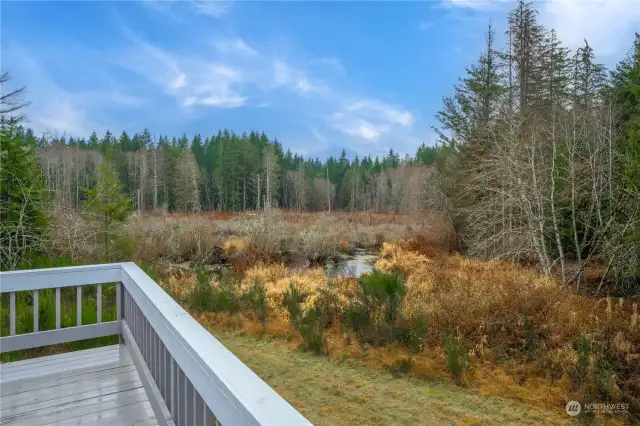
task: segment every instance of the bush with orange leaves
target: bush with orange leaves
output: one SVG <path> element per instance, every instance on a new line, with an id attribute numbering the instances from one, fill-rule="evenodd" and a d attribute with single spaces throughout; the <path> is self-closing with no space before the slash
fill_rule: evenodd
<path id="1" fill-rule="evenodd" d="M 402 309 L 402 319 L 421 318 L 427 323 L 430 331 L 429 340 L 432 345 L 441 342 L 447 333 L 454 332 L 465 337 L 474 347 L 472 351 L 476 357 L 506 357 L 515 365 L 530 364 L 532 368 L 524 370 L 517 366 L 514 371 L 528 371 L 556 380 L 569 377 L 574 383 L 574 390 L 584 396 L 631 403 L 631 411 L 640 412 L 640 328 L 637 304 L 632 301 L 604 299 L 597 300 L 578 294 L 552 278 L 542 276 L 534 270 L 507 262 L 475 260 L 457 255 L 450 256 L 442 254 L 431 257 L 409 250 L 404 243 L 385 243 L 381 250 L 381 256 L 375 267 L 386 272 L 398 271 L 407 275 L 406 294 Z"/>
<path id="2" fill-rule="evenodd" d="M 424 318 L 434 331 L 457 330 L 469 338 L 473 337 L 479 339 L 485 334 L 493 338 L 500 334 L 507 338 L 507 325 L 515 325 L 522 322 L 524 316 L 533 316 L 567 296 L 567 292 L 556 282 L 537 273 L 505 262 L 490 262 L 475 260 L 459 256 L 441 256 L 435 259 L 404 249 L 401 245 L 385 243 L 381 250 L 381 257 L 376 264 L 376 268 L 386 272 L 399 271 L 407 276 L 407 293 L 403 307 L 403 317 L 408 318 L 417 317 Z"/>
<path id="3" fill-rule="evenodd" d="M 370 319 L 385 327 L 372 328 L 392 336 L 368 341 L 387 345 L 376 349 L 382 351 L 393 348 L 395 352 L 402 354 L 401 347 L 411 324 L 421 320 L 429 332 L 418 340 L 425 350 L 414 358 L 412 369 L 426 362 L 424 358 L 436 353 L 443 359 L 443 342 L 454 337 L 467 343 L 470 365 L 474 365 L 473 374 L 464 380 L 483 381 L 485 387 L 496 387 L 495 375 L 498 368 L 513 383 L 525 383 L 535 389 L 550 387 L 554 401 L 561 395 L 583 401 L 629 402 L 632 416 L 640 413 L 640 321 L 637 303 L 631 300 L 594 299 L 577 293 L 552 278 L 540 276 L 536 271 L 507 262 L 475 260 L 432 249 L 416 251 L 411 242 L 384 243 L 375 267 L 382 272 L 396 272 L 406 277 L 405 292 L 398 317 L 390 322 L 369 311 Z M 239 298 L 257 282 L 264 284 L 270 321 L 276 324 L 286 324 L 290 320 L 282 299 L 292 285 L 304 295 L 300 307 L 304 311 L 315 309 L 327 314 L 338 331 L 341 324 L 347 324 L 352 309 L 364 300 L 362 283 L 352 277 L 336 277 L 328 279 L 320 268 L 301 270 L 289 269 L 282 263 L 268 264 L 258 263 L 247 270 L 238 289 Z M 194 289 L 195 281 L 183 278 L 180 282 L 170 279 L 168 286 L 174 294 L 184 295 Z M 453 359 L 467 359 L 458 351 Z"/>
<path id="4" fill-rule="evenodd" d="M 280 318 L 288 319 L 288 314 L 283 302 L 284 295 L 292 285 L 299 291 L 306 295 L 303 309 L 310 309 L 325 303 L 329 299 L 336 299 L 335 305 L 340 310 L 345 309 L 349 302 L 348 296 L 350 287 L 349 278 L 340 278 L 330 283 L 322 268 L 312 268 L 304 270 L 286 268 L 283 263 L 267 264 L 260 263 L 247 270 L 240 286 L 240 293 L 248 291 L 255 282 L 261 282 L 265 286 L 269 311 Z"/>

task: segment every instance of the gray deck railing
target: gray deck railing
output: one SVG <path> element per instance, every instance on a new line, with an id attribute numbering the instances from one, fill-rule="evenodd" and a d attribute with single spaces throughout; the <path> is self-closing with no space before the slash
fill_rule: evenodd
<path id="1" fill-rule="evenodd" d="M 131 355 L 159 424 L 166 425 L 309 425 L 308 421 L 210 334 L 134 263 L 111 264 L 6 272 L 0 273 L 0 293 L 9 293 L 10 336 L 0 337 L 0 353 L 118 334 Z M 16 335 L 16 292 L 33 292 L 34 332 Z M 55 288 L 56 326 L 54 330 L 38 331 L 38 290 Z M 64 287 L 76 287 L 77 326 L 62 328 L 60 293 Z M 82 286 L 97 284 L 97 324 L 82 325 Z M 102 284 L 116 282 L 117 320 L 102 323 Z"/>

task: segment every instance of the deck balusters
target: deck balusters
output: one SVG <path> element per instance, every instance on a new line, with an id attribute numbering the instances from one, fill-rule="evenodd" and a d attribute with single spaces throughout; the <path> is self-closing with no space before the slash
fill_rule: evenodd
<path id="1" fill-rule="evenodd" d="M 77 285 L 76 289 L 76 293 L 77 299 L 76 304 L 77 302 L 77 326 L 81 326 L 82 324 L 82 287 Z"/>
<path id="2" fill-rule="evenodd" d="M 200 394 L 194 388 L 195 400 L 195 419 L 194 424 L 198 426 L 202 426 L 203 425 L 204 413 L 204 402 Z"/>
<path id="3" fill-rule="evenodd" d="M 97 322 L 100 323 L 102 322 L 102 284 L 97 284 L 97 292 L 96 296 L 97 302 Z"/>
<path id="4" fill-rule="evenodd" d="M 205 411 L 204 424 L 207 426 L 211 426 L 216 424 L 215 415 L 214 417 L 213 413 L 209 407 L 205 405 Z"/>
<path id="5" fill-rule="evenodd" d="M 10 295 L 10 335 L 13 336 L 16 334 L 16 296 L 15 292 L 11 292 Z"/>
<path id="6" fill-rule="evenodd" d="M 56 288 L 55 300 L 56 318 L 56 329 L 60 329 L 61 327 L 61 290 L 58 286 L 58 288 Z"/>
<path id="7" fill-rule="evenodd" d="M 39 330 L 39 291 L 34 289 L 33 294 L 33 328 L 34 332 L 38 332 Z"/>
<path id="8" fill-rule="evenodd" d="M 195 390 L 190 380 L 186 377 L 185 400 L 186 398 L 186 425 L 193 425 L 195 424 L 194 420 L 195 416 Z"/>

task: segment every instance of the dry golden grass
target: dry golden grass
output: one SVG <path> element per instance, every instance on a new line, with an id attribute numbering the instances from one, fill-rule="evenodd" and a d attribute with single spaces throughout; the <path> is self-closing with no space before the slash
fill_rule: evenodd
<path id="1" fill-rule="evenodd" d="M 210 331 L 237 356 L 315 425 L 387 425 L 484 424 L 488 425 L 509 424 L 574 424 L 562 410 L 550 410 L 538 409 L 513 399 L 482 395 L 444 383 L 427 382 L 407 377 L 394 377 L 386 372 L 344 363 L 334 359 L 328 363 L 324 358 L 299 352 L 286 340 L 257 339 L 229 331 L 220 325 L 210 327 Z"/>
<path id="2" fill-rule="evenodd" d="M 285 213 L 273 211 L 269 213 L 219 214 L 207 213 L 196 214 L 144 215 L 132 215 L 114 236 L 114 241 L 121 237 L 131 238 L 134 249 L 132 253 L 112 249 L 112 260 L 164 261 L 174 263 L 192 262 L 221 263 L 232 261 L 237 272 L 242 274 L 257 261 L 280 261 L 295 257 L 302 257 L 313 262 L 320 263 L 342 251 L 348 252 L 357 247 L 374 248 L 385 242 L 423 234 L 429 241 L 447 245 L 439 235 L 451 235 L 450 228 L 436 215 L 400 215 L 359 213 L 354 216 L 340 212 L 326 213 Z M 97 261 L 103 253 L 102 241 L 96 231 L 95 222 L 77 212 L 60 210 L 53 213 L 51 252 L 78 261 Z"/>
<path id="3" fill-rule="evenodd" d="M 235 255 L 243 253 L 247 251 L 250 246 L 250 241 L 246 238 L 232 237 L 225 241 L 223 245 L 224 252 L 229 255 Z"/>
<path id="4" fill-rule="evenodd" d="M 336 280 L 329 285 L 329 281 L 321 268 L 295 269 L 287 269 L 282 263 L 269 264 L 267 265 L 260 263 L 247 270 L 241 283 L 240 294 L 244 293 L 254 282 L 262 282 L 265 286 L 269 311 L 279 318 L 288 319 L 288 314 L 283 305 L 284 293 L 288 291 L 292 285 L 299 291 L 309 295 L 302 306 L 304 310 L 317 306 L 327 295 L 334 295 L 339 304 L 338 308 L 346 309 L 349 301 L 347 295 L 341 292 L 348 289 L 348 281 L 352 282 L 351 286 L 355 286 L 355 279 L 342 278 Z"/>
<path id="5" fill-rule="evenodd" d="M 415 242 L 398 242 L 383 245 L 377 267 L 384 271 L 400 271 L 407 276 L 407 290 L 399 323 L 406 323 L 415 316 L 424 319 L 428 327 L 425 349 L 412 357 L 411 376 L 430 380 L 449 380 L 442 342 L 445 333 L 457 333 L 467 339 L 472 368 L 466 383 L 482 395 L 509 396 L 545 409 L 562 410 L 567 400 L 599 402 L 630 402 L 632 414 L 637 412 L 640 383 L 640 328 L 637 304 L 628 300 L 594 299 L 575 293 L 551 278 L 540 276 L 536 271 L 505 262 L 479 261 L 433 249 L 415 251 Z M 326 294 L 331 294 L 335 309 L 331 328 L 326 330 L 324 341 L 325 351 L 330 361 L 391 371 L 410 355 L 407 349 L 396 345 L 374 347 L 359 344 L 355 335 L 344 334 L 340 326 L 347 308 L 359 291 L 358 280 L 344 277 L 328 280 L 320 269 L 291 270 L 278 263 L 257 265 L 247 270 L 239 290 L 239 295 L 255 281 L 265 283 L 270 313 L 266 327 L 262 327 L 249 312 L 230 317 L 220 314 L 200 317 L 203 324 L 220 325 L 258 336 L 276 336 L 287 339 L 294 348 L 302 340 L 288 322 L 288 315 L 282 305 L 283 294 L 291 284 L 310 295 L 305 301 L 305 308 L 323 306 Z M 577 341 L 585 338 L 592 342 L 586 373 L 582 373 Z M 608 371 L 599 369 L 604 356 L 609 364 Z M 194 285 L 186 279 L 184 292 Z"/>
<path id="6" fill-rule="evenodd" d="M 258 374 L 298 408 L 294 401 L 304 401 L 302 411 L 314 424 L 326 411 L 321 409 L 322 405 L 305 399 L 304 395 L 315 394 L 316 388 L 324 389 L 324 384 L 335 379 L 334 373 L 316 374 L 310 377 L 304 372 L 294 369 L 283 372 L 288 378 L 281 382 L 268 380 L 274 376 L 264 372 L 271 371 L 287 361 L 276 357 L 310 358 L 328 365 L 322 369 L 343 368 L 346 374 L 363 374 L 385 378 L 385 389 L 417 386 L 427 388 L 442 386 L 451 390 L 450 405 L 461 417 L 442 417 L 459 425 L 467 414 L 460 414 L 468 410 L 484 412 L 487 417 L 476 415 L 474 424 L 502 424 L 513 422 L 518 424 L 539 423 L 544 417 L 531 417 L 531 413 L 542 413 L 548 420 L 543 424 L 572 424 L 564 411 L 566 402 L 572 399 L 571 383 L 565 379 L 556 381 L 534 376 L 524 379 L 513 373 L 508 365 L 498 365 L 486 360 L 476 359 L 469 389 L 454 388 L 449 380 L 442 347 L 429 347 L 412 357 L 412 368 L 410 376 L 388 376 L 388 371 L 393 371 L 399 361 L 409 359 L 408 349 L 399 346 L 373 347 L 359 344 L 354 335 L 342 334 L 339 325 L 335 325 L 325 333 L 326 358 L 303 354 L 296 350 L 301 342 L 300 336 L 288 321 L 278 316 L 270 316 L 264 327 L 252 317 L 241 314 L 207 313 L 193 316 L 207 328 Z M 379 424 L 361 410 L 351 411 L 350 401 L 357 400 L 358 391 L 347 386 L 348 391 L 337 396 L 345 396 L 344 401 L 338 398 L 330 403 L 336 407 L 336 415 L 341 416 L 350 413 L 348 418 L 344 418 L 337 424 Z M 243 348 L 228 344 L 236 340 L 243 345 L 266 347 L 270 342 L 279 355 L 252 353 L 257 359 L 247 363 Z M 420 414 L 425 402 L 418 394 L 412 401 L 409 397 L 402 399 L 402 413 L 406 410 Z M 374 410 L 382 419 L 395 418 L 394 406 L 399 402 L 392 404 L 383 404 Z M 616 425 L 627 424 L 624 416 L 599 416 L 596 423 Z M 500 400 L 510 411 L 504 412 L 497 407 L 487 414 L 485 404 Z M 458 400 L 461 394 L 474 400 L 470 407 Z M 400 424 L 415 424 L 415 418 L 411 417 Z M 425 418 L 425 424 L 434 424 Z M 367 372 L 363 368 L 381 373 Z"/>

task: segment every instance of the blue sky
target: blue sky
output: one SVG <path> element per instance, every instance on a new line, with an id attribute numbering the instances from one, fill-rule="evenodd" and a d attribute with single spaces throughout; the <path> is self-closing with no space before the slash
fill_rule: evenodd
<path id="1" fill-rule="evenodd" d="M 237 131 L 262 130 L 296 152 L 313 157 L 337 153 L 344 147 L 351 153 L 380 155 L 390 148 L 412 155 L 420 143 L 434 144 L 435 138 L 431 127 L 443 96 L 448 95 L 464 68 L 475 61 L 481 50 L 487 23 L 491 18 L 501 39 L 511 1 L 450 0 L 422 2 L 212 2 L 195 0 L 175 2 L 147 1 L 1 2 L 1 69 L 10 71 L 14 84 L 27 85 L 30 126 L 40 133 L 86 136 L 93 130 L 102 135 L 108 128 L 118 135 L 124 128 L 132 134 L 147 126 L 153 133 L 179 137 L 182 133 L 210 135 L 225 127 Z M 568 47 L 576 48 L 586 36 L 602 62 L 611 66 L 624 55 L 640 25 L 640 0 L 555 0 L 538 4 L 542 24 L 555 29 Z"/>

